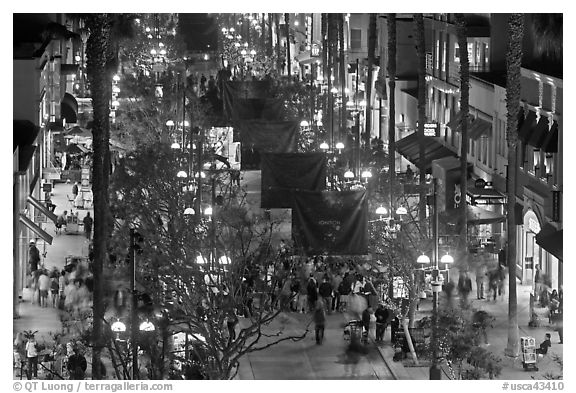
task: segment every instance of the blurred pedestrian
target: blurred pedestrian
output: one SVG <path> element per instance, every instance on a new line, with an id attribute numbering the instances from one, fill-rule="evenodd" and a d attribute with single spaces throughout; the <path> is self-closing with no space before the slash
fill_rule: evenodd
<path id="1" fill-rule="evenodd" d="M 30 274 L 35 275 L 35 274 L 39 267 L 40 263 L 40 253 L 38 249 L 34 240 L 31 240 L 29 244 L 29 255 L 28 259 L 29 263 L 29 270 Z"/>
<path id="2" fill-rule="evenodd" d="M 380 302 L 375 312 L 376 322 L 376 342 L 382 342 L 384 337 L 385 332 L 387 327 L 390 311 L 384 307 L 384 304 Z"/>
<path id="3" fill-rule="evenodd" d="M 47 303 L 48 295 L 50 288 L 50 280 L 48 276 L 46 271 L 43 269 L 39 271 L 38 284 L 39 295 L 40 303 L 39 301 L 40 307 L 47 307 Z"/>
<path id="4" fill-rule="evenodd" d="M 60 234 L 62 230 L 62 227 L 65 227 L 67 222 L 67 211 L 65 211 L 57 217 L 57 220 L 55 225 L 56 229 L 56 234 Z"/>
<path id="5" fill-rule="evenodd" d="M 340 284 L 342 281 L 342 277 L 338 271 L 335 271 L 333 276 L 332 277 L 332 282 L 331 282 L 333 294 L 332 303 L 331 307 L 333 311 L 337 311 L 339 310 L 340 302 L 340 297 L 339 288 Z"/>
<path id="6" fill-rule="evenodd" d="M 478 261 L 476 268 L 475 275 L 476 286 L 477 292 L 477 299 L 485 299 L 484 294 L 484 284 L 486 273 L 486 268 L 483 262 L 482 261 Z"/>
<path id="7" fill-rule="evenodd" d="M 332 301 L 332 286 L 329 281 L 327 276 L 324 276 L 318 290 L 320 296 L 325 308 L 329 314 L 331 313 Z"/>
<path id="8" fill-rule="evenodd" d="M 78 185 L 78 184 L 76 181 L 72 187 L 72 193 L 74 197 L 75 200 L 79 192 Z"/>
<path id="9" fill-rule="evenodd" d="M 54 276 L 50 279 L 50 289 L 52 304 L 52 308 L 56 308 L 58 304 L 59 290 L 59 284 L 58 279 L 59 281 L 58 275 Z"/>
<path id="10" fill-rule="evenodd" d="M 308 311 L 313 312 L 315 308 L 316 303 L 318 299 L 318 286 L 315 278 L 314 277 L 313 273 L 310 273 L 310 276 L 307 283 L 306 288 L 307 297 L 308 305 Z"/>
<path id="11" fill-rule="evenodd" d="M 363 342 L 367 342 L 369 334 L 370 329 L 371 317 L 373 311 L 372 307 L 368 306 L 362 313 L 362 319 L 361 317 L 363 329 Z"/>
<path id="12" fill-rule="evenodd" d="M 231 310 L 227 318 L 227 327 L 229 335 L 228 344 L 229 346 L 236 338 L 236 332 L 235 330 L 237 325 L 239 321 L 234 310 Z"/>
<path id="13" fill-rule="evenodd" d="M 468 304 L 468 296 L 472 289 L 472 283 L 467 271 L 463 272 L 460 272 L 459 278 L 457 286 L 459 294 L 460 294 L 461 300 L 462 305 L 464 306 Z"/>
<path id="14" fill-rule="evenodd" d="M 326 315 L 325 308 L 323 302 L 319 301 L 316 304 L 314 311 L 313 318 L 315 325 L 315 336 L 317 345 L 321 345 L 324 337 L 324 333 L 326 320 Z"/>

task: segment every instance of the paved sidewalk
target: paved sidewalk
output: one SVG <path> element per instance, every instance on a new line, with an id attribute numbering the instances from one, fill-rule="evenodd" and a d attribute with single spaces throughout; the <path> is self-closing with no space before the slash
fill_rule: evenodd
<path id="1" fill-rule="evenodd" d="M 39 342 L 50 339 L 50 333 L 57 333 L 61 331 L 60 312 L 57 308 L 48 307 L 43 308 L 31 303 L 32 295 L 30 289 L 24 288 L 21 301 L 18 306 L 19 318 L 13 319 L 13 334 L 27 330 L 38 331 L 36 337 Z M 47 244 L 45 250 L 41 248 L 40 252 L 46 251 L 46 256 L 43 260 L 44 267 L 50 271 L 53 267 L 61 270 L 65 265 L 67 255 L 87 257 L 89 242 L 81 231 L 76 234 L 66 234 L 63 230 L 62 234 L 56 234 L 54 222 L 49 221 L 43 225 L 44 230 L 54 237 L 51 245 Z M 72 195 L 72 184 L 57 183 L 53 189 L 52 201 L 56 205 L 55 214 L 60 215 L 64 210 L 78 212 L 80 222 L 89 211 L 93 217 L 93 209 L 79 209 L 73 208 L 66 195 Z"/>
<path id="2" fill-rule="evenodd" d="M 535 338 L 537 347 L 544 339 L 545 333 L 550 333 L 552 345 L 547 355 L 538 360 L 538 371 L 527 371 L 523 370 L 521 351 L 516 359 L 505 355 L 504 351 L 507 346 L 508 338 L 508 297 L 507 293 L 495 301 L 491 300 L 477 300 L 475 297 L 476 291 L 474 279 L 471 303 L 473 308 L 486 311 L 496 318 L 492 328 L 488 330 L 488 340 L 489 344 L 486 348 L 502 359 L 502 372 L 496 379 L 505 380 L 542 380 L 549 376 L 557 376 L 562 375 L 562 367 L 554 360 L 556 356 L 563 360 L 563 344 L 559 344 L 559 337 L 553 326 L 529 327 L 528 323 L 530 319 L 529 301 L 532 285 L 522 285 L 517 281 L 517 304 L 519 333 L 520 337 L 530 336 Z M 389 342 L 389 328 L 385 340 L 386 344 L 379 348 L 383 357 L 388 363 L 399 379 L 420 380 L 429 379 L 428 367 L 404 367 L 401 362 L 392 362 L 393 350 Z M 426 315 L 430 315 L 431 303 L 430 299 L 421 306 L 415 319 L 419 319 Z M 441 378 L 447 379 L 446 373 Z M 456 297 L 455 302 L 460 301 Z"/>

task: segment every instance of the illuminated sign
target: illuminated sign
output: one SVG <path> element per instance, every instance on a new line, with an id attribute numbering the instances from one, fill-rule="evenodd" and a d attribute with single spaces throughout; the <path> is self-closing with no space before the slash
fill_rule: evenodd
<path id="1" fill-rule="evenodd" d="M 425 123 L 424 126 L 424 136 L 431 137 L 439 137 L 439 124 L 437 123 Z"/>
<path id="2" fill-rule="evenodd" d="M 311 48 L 311 52 L 310 52 L 311 57 L 319 57 L 320 55 L 320 46 L 317 44 L 312 44 Z"/>

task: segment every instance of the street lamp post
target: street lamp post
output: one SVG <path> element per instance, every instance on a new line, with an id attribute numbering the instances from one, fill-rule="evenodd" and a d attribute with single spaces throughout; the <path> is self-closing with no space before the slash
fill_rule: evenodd
<path id="1" fill-rule="evenodd" d="M 136 259 L 135 246 L 135 229 L 130 227 L 130 269 L 131 273 L 130 280 L 130 285 L 132 297 L 131 312 L 131 332 L 132 354 L 132 376 L 133 380 L 139 379 L 138 364 L 138 324 L 137 305 L 138 305 L 135 286 L 136 272 L 136 264 L 135 257 Z"/>

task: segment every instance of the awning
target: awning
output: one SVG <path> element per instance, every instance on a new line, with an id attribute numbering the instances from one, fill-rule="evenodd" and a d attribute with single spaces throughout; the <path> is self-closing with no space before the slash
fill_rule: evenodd
<path id="1" fill-rule="evenodd" d="M 19 147 L 19 152 L 18 156 L 19 162 L 19 171 L 22 172 L 26 171 L 29 167 L 36 150 L 37 146 L 35 145 L 25 145 Z"/>
<path id="2" fill-rule="evenodd" d="M 468 135 L 470 139 L 475 140 L 483 136 L 487 137 L 491 136 L 492 127 L 491 123 L 485 120 L 478 118 L 476 119 L 469 128 Z"/>
<path id="3" fill-rule="evenodd" d="M 461 117 L 461 113 L 460 111 L 456 113 L 446 125 L 448 127 L 454 130 L 456 129 L 459 123 Z"/>
<path id="4" fill-rule="evenodd" d="M 467 190 L 467 199 L 471 205 L 501 205 L 506 203 L 506 196 L 497 190 L 492 188 L 487 188 L 469 187 Z"/>
<path id="5" fill-rule="evenodd" d="M 65 152 L 71 154 L 84 154 L 89 152 L 90 151 L 83 146 L 78 144 L 70 144 L 65 148 Z"/>
<path id="6" fill-rule="evenodd" d="M 563 230 L 558 230 L 550 224 L 546 224 L 541 230 L 535 237 L 537 244 L 560 260 L 563 260 Z"/>
<path id="7" fill-rule="evenodd" d="M 74 96 L 68 93 L 65 93 L 60 104 L 61 114 L 62 118 L 66 119 L 66 123 L 77 123 L 78 104 Z"/>
<path id="8" fill-rule="evenodd" d="M 544 152 L 551 153 L 558 153 L 558 125 L 556 121 L 554 121 L 553 124 L 544 141 L 542 144 L 541 148 Z"/>
<path id="9" fill-rule="evenodd" d="M 46 217 L 56 223 L 57 219 L 57 216 L 52 212 L 48 210 L 46 206 L 32 196 L 28 194 L 27 201 L 30 203 L 36 208 L 42 212 Z"/>
<path id="10" fill-rule="evenodd" d="M 454 117 L 445 125 L 449 127 L 454 131 L 459 132 L 461 132 L 461 126 L 460 128 L 461 122 L 462 114 L 461 110 L 454 115 Z M 475 120 L 474 116 L 469 113 L 468 118 L 468 135 L 470 135 L 470 131 L 472 126 L 473 125 Z"/>
<path id="11" fill-rule="evenodd" d="M 17 146 L 32 145 L 35 143 L 40 130 L 41 129 L 29 120 L 13 120 L 13 150 L 14 152 Z"/>
<path id="12" fill-rule="evenodd" d="M 491 224 L 503 222 L 506 220 L 506 217 L 500 214 L 480 208 L 475 206 L 467 205 L 467 225 L 469 226 L 476 225 Z M 445 216 L 448 222 L 456 224 L 460 221 L 460 209 L 451 209 L 446 211 L 440 214 Z"/>
<path id="13" fill-rule="evenodd" d="M 397 141 L 396 146 L 397 151 L 417 167 L 420 168 L 421 161 L 419 155 L 419 145 L 417 133 L 412 133 L 406 137 Z M 449 156 L 456 156 L 456 154 L 446 147 L 437 141 L 432 137 L 425 137 L 425 148 L 423 162 L 424 167 L 427 169 L 431 167 L 431 162 L 436 159 L 443 158 Z"/>
<path id="14" fill-rule="evenodd" d="M 549 122 L 547 117 L 541 116 L 540 119 L 533 130 L 527 142 L 531 146 L 537 149 L 540 149 L 548 133 L 548 126 Z"/>
<path id="15" fill-rule="evenodd" d="M 505 216 L 479 207 L 468 205 L 467 207 L 467 211 L 468 225 L 473 225 L 490 224 L 503 222 L 507 219 Z"/>
<path id="16" fill-rule="evenodd" d="M 528 111 L 526 118 L 522 122 L 522 124 L 519 129 L 518 137 L 522 142 L 527 143 L 536 125 L 536 114 L 532 111 Z"/>
<path id="17" fill-rule="evenodd" d="M 19 219 L 21 223 L 22 223 L 49 244 L 52 244 L 52 236 L 50 235 L 46 232 L 40 227 L 23 214 L 21 212 L 19 218 Z"/>

